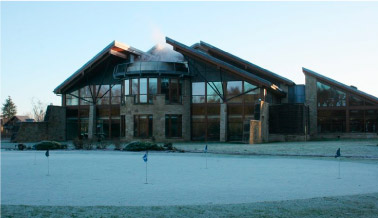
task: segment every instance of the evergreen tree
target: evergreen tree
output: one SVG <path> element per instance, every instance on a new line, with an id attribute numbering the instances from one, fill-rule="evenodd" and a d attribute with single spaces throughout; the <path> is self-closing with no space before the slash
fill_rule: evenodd
<path id="1" fill-rule="evenodd" d="M 15 105 L 10 96 L 8 96 L 8 97 L 3 105 L 2 109 L 3 117 L 8 120 L 14 116 L 16 115 L 17 111 L 16 105 Z"/>

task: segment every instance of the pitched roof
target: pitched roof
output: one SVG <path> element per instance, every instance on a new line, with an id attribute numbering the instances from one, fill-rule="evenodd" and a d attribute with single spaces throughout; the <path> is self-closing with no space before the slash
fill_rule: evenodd
<path id="1" fill-rule="evenodd" d="M 108 54 L 111 54 L 126 59 L 127 57 L 128 56 L 123 53 L 126 52 L 139 56 L 145 53 L 143 52 L 130 46 L 117 41 L 113 41 L 80 68 L 76 71 L 62 83 L 57 87 L 54 89 L 54 93 L 59 94 L 60 94 L 63 88 L 64 88 L 74 80 L 83 75 L 84 71 L 92 66 L 95 62 L 99 60 L 103 57 Z"/>
<path id="2" fill-rule="evenodd" d="M 378 103 L 378 98 L 374 96 L 364 92 L 352 87 L 337 81 L 325 76 L 318 73 L 314 71 L 302 67 L 302 70 L 305 75 L 309 75 L 317 78 L 326 82 L 330 83 L 330 84 L 342 89 L 347 90 L 347 91 L 362 97 L 365 98 L 366 98 L 375 102 Z"/>
<path id="3" fill-rule="evenodd" d="M 195 49 L 193 47 L 189 47 L 172 39 L 168 37 L 166 37 L 166 42 L 174 47 L 175 50 L 179 50 L 183 52 L 191 55 L 201 59 L 212 63 L 216 65 L 234 73 L 249 80 L 255 81 L 256 82 L 264 86 L 269 88 L 275 92 L 279 93 L 277 94 L 285 95 L 286 93 L 284 92 L 272 83 L 269 81 L 248 72 L 244 70 L 234 66 L 228 63 L 218 59 L 208 54 Z"/>
<path id="4" fill-rule="evenodd" d="M 245 69 L 249 68 L 253 70 L 255 70 L 268 77 L 273 78 L 279 81 L 288 85 L 294 85 L 296 84 L 292 81 L 288 79 L 270 71 L 266 69 L 256 65 L 250 62 L 240 58 L 232 54 L 218 48 L 208 43 L 202 41 L 201 40 L 199 45 L 198 44 L 193 45 L 194 49 L 195 48 L 199 46 L 202 46 L 208 50 L 224 57 L 239 64 L 244 65 Z"/>

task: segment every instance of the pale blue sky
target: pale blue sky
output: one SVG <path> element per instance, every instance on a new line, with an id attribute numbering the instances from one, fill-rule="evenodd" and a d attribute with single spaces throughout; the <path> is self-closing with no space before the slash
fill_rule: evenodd
<path id="1" fill-rule="evenodd" d="M 31 101 L 34 96 L 47 104 L 60 105 L 60 97 L 53 95 L 53 89 L 112 41 L 117 40 L 142 50 L 146 51 L 156 43 L 156 35 L 165 35 L 187 45 L 191 45 L 202 40 L 290 79 L 299 84 L 304 84 L 304 76 L 300 67 L 305 67 L 349 85 L 354 85 L 363 91 L 378 96 L 378 2 L 206 2 L 141 2 L 1 2 L 1 104 L 9 94 L 18 107 L 19 115 L 31 112 Z"/>

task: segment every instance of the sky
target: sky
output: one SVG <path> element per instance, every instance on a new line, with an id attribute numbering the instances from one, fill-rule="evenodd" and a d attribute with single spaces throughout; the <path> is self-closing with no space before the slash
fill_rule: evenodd
<path id="1" fill-rule="evenodd" d="M 202 40 L 237 56 L 294 81 L 298 84 L 305 84 L 302 66 L 343 83 L 356 86 L 361 90 L 378 97 L 378 2 L 1 2 L 1 105 L 9 95 L 17 106 L 19 116 L 32 112 L 32 100 L 39 100 L 46 104 L 61 105 L 61 97 L 54 94 L 53 90 L 61 83 L 111 42 L 116 40 L 145 51 L 160 41 L 164 35 L 187 45 L 191 45 Z"/>

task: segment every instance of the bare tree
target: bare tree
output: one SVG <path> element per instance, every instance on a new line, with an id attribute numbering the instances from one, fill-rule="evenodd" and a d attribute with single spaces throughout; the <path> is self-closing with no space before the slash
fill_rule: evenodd
<path id="1" fill-rule="evenodd" d="M 32 111 L 34 120 L 37 122 L 40 122 L 44 120 L 44 118 L 46 111 L 46 104 L 42 103 L 39 99 L 34 99 L 33 97 L 32 102 L 32 106 L 33 110 Z"/>

